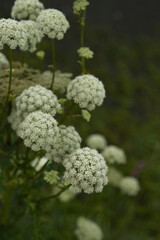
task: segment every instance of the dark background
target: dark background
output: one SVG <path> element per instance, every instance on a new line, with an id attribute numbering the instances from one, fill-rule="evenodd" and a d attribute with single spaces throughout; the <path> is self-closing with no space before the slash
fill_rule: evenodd
<path id="1" fill-rule="evenodd" d="M 90 3 L 89 11 L 87 15 L 88 25 L 98 25 L 110 27 L 111 29 L 120 33 L 124 33 L 132 36 L 135 35 L 151 35 L 158 31 L 159 33 L 160 15 L 159 13 L 160 9 L 160 0 L 129 0 L 131 1 L 125 0 L 91 0 Z M 41 0 L 44 4 L 45 8 L 56 8 L 60 10 L 66 14 L 66 15 L 70 15 L 72 10 L 72 6 L 73 0 Z M 8 17 L 10 13 L 10 10 L 14 2 L 13 0 L 1 0 L 0 17 Z"/>

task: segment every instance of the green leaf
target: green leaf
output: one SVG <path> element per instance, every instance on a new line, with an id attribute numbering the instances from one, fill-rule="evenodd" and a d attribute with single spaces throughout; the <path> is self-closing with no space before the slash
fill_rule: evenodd
<path id="1" fill-rule="evenodd" d="M 82 110 L 82 117 L 88 122 L 89 122 L 91 118 L 91 114 L 86 110 Z"/>

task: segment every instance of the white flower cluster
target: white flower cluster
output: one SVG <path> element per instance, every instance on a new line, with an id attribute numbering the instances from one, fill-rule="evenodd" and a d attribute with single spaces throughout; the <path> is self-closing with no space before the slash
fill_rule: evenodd
<path id="1" fill-rule="evenodd" d="M 72 100 L 80 106 L 80 108 L 86 108 L 90 111 L 94 110 L 97 104 L 97 106 L 103 105 L 102 104 L 105 97 L 105 90 L 102 82 L 97 78 L 92 75 L 86 74 L 88 75 L 84 75 L 76 77 L 74 80 L 72 80 L 68 86 L 67 91 L 67 97 L 69 100 L 74 99 Z"/>
<path id="2" fill-rule="evenodd" d="M 89 4 L 90 3 L 86 0 L 76 0 L 73 4 L 73 12 L 76 14 L 80 12 L 80 11 L 84 11 Z"/>
<path id="3" fill-rule="evenodd" d="M 56 162 L 63 162 L 64 159 L 75 150 L 79 148 L 80 148 L 81 140 L 81 138 L 78 133 L 73 126 L 69 126 L 67 127 L 63 125 L 59 126 L 59 133 L 57 136 L 56 143 L 53 145 L 51 150 L 46 154 L 47 158 L 48 158 L 55 161 Z"/>
<path id="4" fill-rule="evenodd" d="M 57 122 L 50 114 L 46 114 L 40 111 L 35 111 L 37 112 L 30 113 L 20 125 L 17 132 L 18 136 L 22 138 L 24 140 L 24 144 L 28 147 L 29 147 L 34 151 L 38 151 L 42 149 L 48 151 L 49 151 L 51 147 L 51 143 L 55 140 L 59 130 L 57 126 Z"/>
<path id="5" fill-rule="evenodd" d="M 112 145 L 108 146 L 107 146 L 102 153 L 103 156 L 108 163 L 112 164 L 116 163 L 121 164 L 125 164 L 126 162 L 126 155 L 123 149 L 120 148 L 116 146 Z"/>
<path id="6" fill-rule="evenodd" d="M 94 55 L 93 51 L 92 51 L 87 47 L 81 47 L 81 48 L 77 50 L 79 57 L 83 57 L 84 58 L 89 59 L 93 58 L 93 53 Z"/>
<path id="7" fill-rule="evenodd" d="M 53 116 L 55 116 L 57 112 L 58 112 L 61 110 L 61 106 L 58 102 L 56 95 L 53 94 L 51 90 L 47 90 L 47 89 L 39 85 L 35 85 L 37 86 L 32 86 L 22 92 L 21 95 L 16 98 L 17 115 L 23 118 L 25 117 L 30 113 L 39 110 L 45 113 L 47 113 Z"/>
<path id="8" fill-rule="evenodd" d="M 138 193 L 140 189 L 140 187 L 139 183 L 137 179 L 133 177 L 125 177 L 121 180 L 120 184 L 120 188 L 123 193 L 128 195 L 131 196 L 136 196 Z"/>
<path id="9" fill-rule="evenodd" d="M 12 8 L 11 14 L 12 18 L 20 20 L 23 19 L 37 20 L 36 19 L 40 12 L 44 9 L 44 5 L 38 0 L 16 0 Z"/>
<path id="10" fill-rule="evenodd" d="M 86 142 L 87 146 L 93 149 L 102 150 L 106 147 L 107 143 L 106 139 L 103 135 L 99 134 L 91 134 L 91 135 L 87 137 Z"/>
<path id="11" fill-rule="evenodd" d="M 1 19 L 0 22 L 0 49 L 3 49 L 5 44 L 9 46 L 11 49 L 15 49 L 18 47 L 20 47 L 21 50 L 26 50 L 26 44 L 28 36 L 28 34 L 27 32 L 21 23 L 15 20 L 11 19 Z"/>
<path id="12" fill-rule="evenodd" d="M 5 55 L 4 54 L 0 52 L 0 69 L 2 69 L 4 67 L 9 67 L 9 62 Z"/>
<path id="13" fill-rule="evenodd" d="M 69 27 L 69 24 L 65 16 L 61 11 L 54 9 L 48 9 L 41 11 L 41 12 L 37 19 L 37 23 L 39 28 L 42 32 L 43 34 L 48 36 L 49 38 L 54 39 L 56 39 L 55 38 L 59 40 L 63 39 L 64 35 Z"/>
<path id="14" fill-rule="evenodd" d="M 22 20 L 21 23 L 25 29 L 28 33 L 27 43 L 26 47 L 27 51 L 33 52 L 36 51 L 36 47 L 37 43 L 39 43 L 41 40 L 43 36 L 41 31 L 37 28 L 37 23 L 35 21 L 29 20 Z"/>
<path id="15" fill-rule="evenodd" d="M 109 184 L 110 184 L 116 187 L 119 187 L 120 183 L 121 179 L 122 181 L 123 176 L 120 171 L 113 167 L 110 167 L 108 173 L 108 180 Z"/>
<path id="16" fill-rule="evenodd" d="M 62 72 L 58 70 L 56 71 L 55 72 L 55 76 L 53 86 L 53 90 L 56 91 L 57 91 L 63 94 L 66 90 L 71 80 L 72 74 L 73 73 L 62 73 Z M 47 71 L 43 72 L 42 76 L 44 79 L 45 80 L 47 79 L 48 82 L 51 82 L 52 81 L 52 77 L 53 73 L 50 71 Z"/>
<path id="17" fill-rule="evenodd" d="M 104 186 L 107 185 L 108 179 L 106 175 L 107 173 L 107 167 L 104 158 L 95 150 L 86 147 L 86 148 L 79 149 L 75 151 L 66 158 L 63 163 L 66 169 L 65 173 L 64 174 L 64 180 L 72 182 L 71 183 L 72 187 L 75 192 L 80 192 L 84 191 L 85 193 L 100 192 L 102 191 Z"/>
<path id="18" fill-rule="evenodd" d="M 102 240 L 103 238 L 103 233 L 100 227 L 94 222 L 90 220 L 85 218 L 86 217 L 79 217 L 77 220 L 77 224 L 76 228 L 75 233 L 78 239 L 79 240 Z"/>
<path id="19" fill-rule="evenodd" d="M 7 119 L 10 124 L 11 124 L 11 128 L 15 131 L 17 131 L 22 119 L 17 115 L 17 111 L 15 107 L 13 107 L 11 113 L 8 117 Z"/>

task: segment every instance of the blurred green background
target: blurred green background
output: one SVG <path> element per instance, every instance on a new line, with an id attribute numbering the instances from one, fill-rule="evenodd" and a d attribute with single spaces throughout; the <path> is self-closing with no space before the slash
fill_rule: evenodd
<path id="1" fill-rule="evenodd" d="M 47 205 L 42 205 L 42 209 L 44 216 L 39 223 L 42 234 L 45 239 L 53 239 L 58 240 L 65 239 L 70 240 L 75 239 L 74 232 L 76 219 L 79 215 L 83 215 L 95 221 L 102 227 L 106 240 L 160 240 L 160 158 L 160 126 L 159 122 L 160 114 L 160 42 L 159 35 L 160 17 L 159 13 L 160 1 L 126 1 L 110 0 L 106 1 L 90 0 L 90 6 L 87 10 L 87 18 L 85 34 L 85 45 L 90 47 L 95 53 L 93 60 L 87 61 L 87 69 L 102 80 L 105 86 L 107 95 L 104 105 L 93 112 L 90 125 L 82 120 L 78 120 L 75 124 L 84 140 L 90 133 L 100 133 L 104 135 L 110 144 L 118 145 L 126 151 L 128 158 L 127 164 L 119 169 L 126 175 L 131 175 L 135 176 L 139 179 L 141 186 L 141 190 L 137 197 L 132 198 L 121 194 L 118 190 L 110 186 L 106 186 L 102 194 L 85 195 L 85 194 L 78 195 L 76 199 L 66 203 L 62 203 L 58 200 L 49 203 L 53 205 L 51 213 Z M 70 22 L 71 27 L 63 40 L 56 43 L 56 54 L 57 68 L 64 72 L 73 72 L 74 76 L 80 74 L 80 67 L 77 61 L 78 56 L 76 52 L 79 47 L 80 31 L 76 16 L 72 14 L 72 1 L 56 0 L 53 1 L 43 0 L 45 7 L 56 8 L 63 11 L 66 15 Z M 52 60 L 50 42 L 45 39 L 38 48 L 46 52 L 44 66 L 45 70 Z M 14 1 L 9 0 L 7 1 L 1 0 L 1 6 L 0 13 L 1 17 L 9 17 L 11 7 Z M 32 239 L 29 231 L 32 227 L 24 228 L 26 219 L 20 222 L 16 229 L 17 239 L 22 239 L 18 227 L 21 227 L 25 239 Z M 31 66 L 38 67 L 37 59 L 29 54 L 26 57 L 26 62 Z M 14 59 L 18 60 L 20 57 L 19 51 L 14 54 Z M 138 165 L 143 161 L 145 167 L 141 170 Z"/>

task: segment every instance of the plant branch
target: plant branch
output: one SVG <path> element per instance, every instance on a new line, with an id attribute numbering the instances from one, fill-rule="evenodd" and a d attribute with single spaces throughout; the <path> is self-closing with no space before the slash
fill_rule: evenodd
<path id="1" fill-rule="evenodd" d="M 53 71 L 52 80 L 50 88 L 52 90 L 53 89 L 53 85 L 55 76 L 55 48 L 54 39 L 52 39 L 52 49 L 53 63 Z"/>
<path id="2" fill-rule="evenodd" d="M 65 187 L 60 191 L 56 194 L 49 196 L 45 197 L 35 201 L 36 204 L 37 202 L 37 204 L 47 200 L 49 200 L 57 197 L 71 186 L 71 184 L 70 184 Z"/>
<path id="3" fill-rule="evenodd" d="M 9 47 L 9 59 L 10 67 L 9 80 L 8 90 L 7 97 L 7 103 L 9 100 L 9 96 L 11 92 L 12 78 L 12 51 Z"/>

